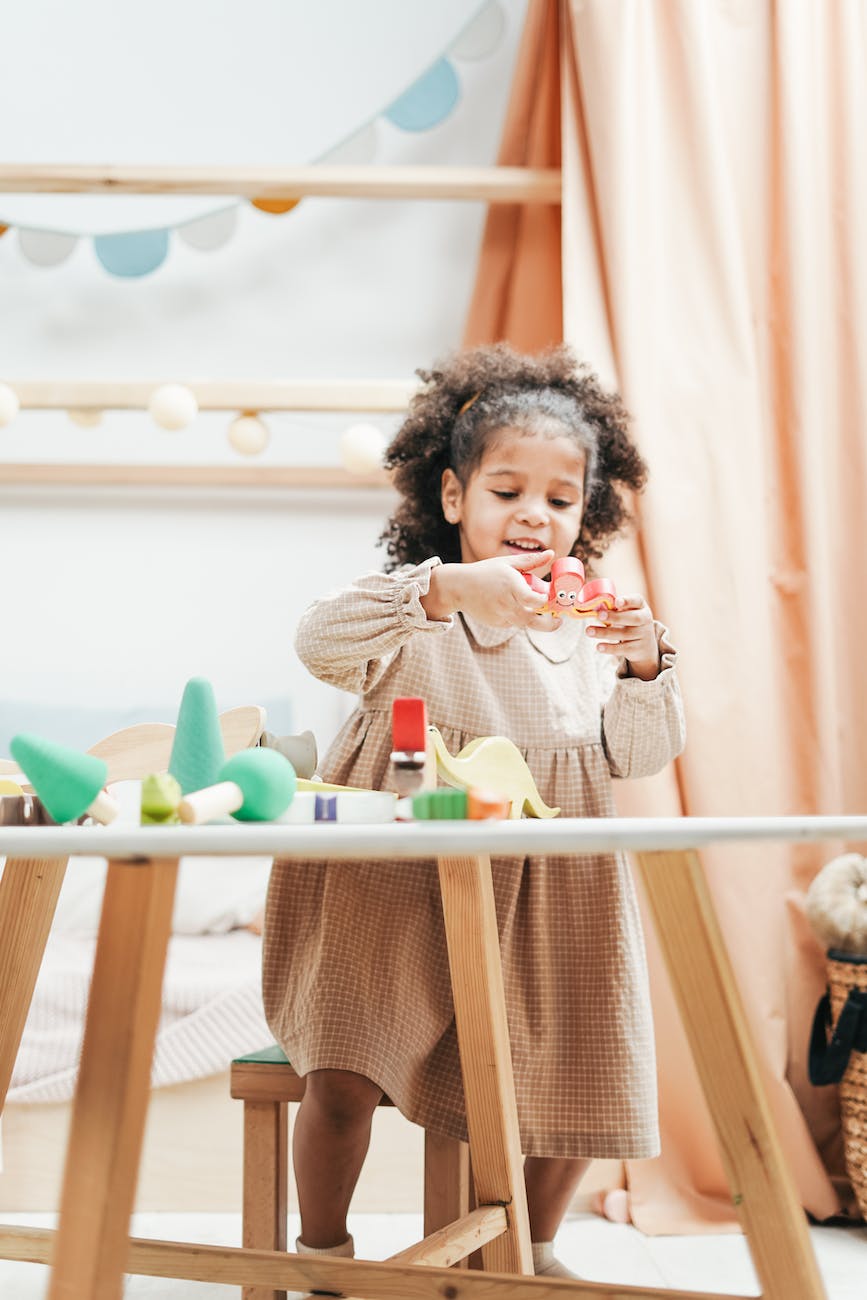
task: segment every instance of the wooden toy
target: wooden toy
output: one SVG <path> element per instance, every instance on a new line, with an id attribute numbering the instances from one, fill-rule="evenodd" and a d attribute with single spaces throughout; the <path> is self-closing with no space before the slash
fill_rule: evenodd
<path id="1" fill-rule="evenodd" d="M 277 736 L 267 731 L 263 732 L 259 742 L 262 747 L 274 749 L 283 754 L 292 764 L 298 777 L 310 779 L 315 775 L 318 759 L 318 753 L 316 741 L 312 731 L 308 730 L 296 735 Z"/>
<path id="2" fill-rule="evenodd" d="M 267 821 L 278 817 L 290 804 L 296 791 L 297 781 L 291 763 L 275 750 L 256 748 L 238 752 L 220 768 L 218 783 L 185 796 L 178 805 L 180 820 L 188 824 L 198 824 L 229 814 L 242 821 Z"/>
<path id="3" fill-rule="evenodd" d="M 205 678 L 192 678 L 186 683 L 179 711 L 169 764 L 169 771 L 179 783 L 184 795 L 213 786 L 219 779 L 218 775 L 226 760 L 215 697 L 211 684 Z"/>
<path id="4" fill-rule="evenodd" d="M 353 787 L 306 778 L 297 778 L 297 790 L 306 792 L 319 793 L 336 793 L 340 792 L 365 793 L 370 793 L 360 787 Z"/>
<path id="5" fill-rule="evenodd" d="M 337 822 L 337 798 L 336 794 L 317 794 L 315 797 L 315 813 L 314 818 L 316 822 Z"/>
<path id="6" fill-rule="evenodd" d="M 75 821 L 85 814 L 102 823 L 112 822 L 119 812 L 119 805 L 103 788 L 109 770 L 104 760 L 80 752 L 28 733 L 20 733 L 10 741 L 10 751 L 31 784 L 51 817 L 58 823 Z"/>
<path id="7" fill-rule="evenodd" d="M 379 824 L 394 821 L 397 798 L 393 792 L 357 790 L 339 790 L 333 793 L 319 793 L 314 795 L 315 801 L 314 818 L 315 822 L 336 822 L 340 824 Z"/>
<path id="8" fill-rule="evenodd" d="M 535 611 L 539 615 L 550 614 L 556 617 L 590 617 L 602 610 L 614 608 L 617 597 L 615 585 L 611 580 L 602 578 L 585 581 L 585 571 L 582 562 L 574 557 L 566 557 L 554 561 L 551 570 L 551 582 L 547 583 L 535 574 L 521 571 L 531 589 L 547 596 L 546 604 Z"/>
<path id="9" fill-rule="evenodd" d="M 559 816 L 559 809 L 549 807 L 542 799 L 520 750 L 506 737 L 480 737 L 470 742 L 456 755 L 450 754 L 437 728 L 430 726 L 427 732 L 433 743 L 437 773 L 448 785 L 465 788 L 476 787 L 498 792 L 502 797 L 509 800 L 511 819 L 520 818 L 525 810 L 533 817 L 546 818 Z"/>
<path id="10" fill-rule="evenodd" d="M 474 820 L 509 819 L 511 810 L 510 801 L 498 794 L 472 787 L 467 792 L 467 819 Z"/>
<path id="11" fill-rule="evenodd" d="M 451 789 L 437 789 L 423 792 L 414 796 L 412 800 L 412 812 L 415 820 L 464 820 L 467 816 L 467 794 L 464 789 L 453 788 Z"/>
<path id="12" fill-rule="evenodd" d="M 169 772 L 146 776 L 142 780 L 140 802 L 140 820 L 142 825 L 157 824 L 161 825 L 176 824 L 179 820 L 178 807 L 182 797 L 181 785 Z"/>
<path id="13" fill-rule="evenodd" d="M 426 702 L 418 697 L 399 697 L 392 702 L 392 744 L 390 781 L 392 789 L 400 796 L 407 796 L 417 793 L 426 783 L 429 772 L 427 740 L 428 735 Z"/>

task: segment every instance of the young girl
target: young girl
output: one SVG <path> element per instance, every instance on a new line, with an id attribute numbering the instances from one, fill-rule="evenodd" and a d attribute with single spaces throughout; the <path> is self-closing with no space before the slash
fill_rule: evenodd
<path id="1" fill-rule="evenodd" d="M 622 596 L 602 623 L 538 615 L 546 597 L 531 590 L 520 570 L 546 575 L 554 559 L 573 554 L 589 566 L 628 521 L 622 490 L 643 488 L 646 468 L 629 435 L 625 408 L 563 346 L 531 359 L 500 345 L 461 352 L 437 369 L 419 373 L 424 384 L 387 453 L 401 500 L 384 533 L 390 564 L 315 603 L 298 626 L 297 652 L 314 675 L 361 697 L 322 765 L 324 779 L 374 789 L 387 787 L 392 703 L 397 696 L 421 696 L 453 754 L 477 736 L 505 734 L 520 746 L 544 800 L 569 817 L 613 816 L 612 777 L 652 775 L 681 751 L 685 730 L 672 646 L 641 595 Z M 410 1120 L 445 1135 L 466 1140 L 462 1088 L 436 870 L 429 863 L 364 861 L 347 865 L 274 863 L 266 910 L 263 980 L 266 1015 L 278 1041 L 307 1085 L 295 1127 L 294 1158 L 301 1217 L 300 1251 L 352 1254 L 345 1214 L 368 1146 L 372 1113 L 384 1092 Z M 640 1159 L 658 1154 L 654 1051 L 643 942 L 633 885 L 623 855 L 494 860 L 493 873 L 536 1273 L 573 1277 L 552 1255 L 552 1239 L 590 1159 Z"/>

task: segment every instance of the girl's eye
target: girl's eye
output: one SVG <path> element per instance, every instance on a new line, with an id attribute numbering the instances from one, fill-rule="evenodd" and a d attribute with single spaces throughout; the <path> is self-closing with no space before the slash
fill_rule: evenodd
<path id="1" fill-rule="evenodd" d="M 574 503 L 570 501 L 561 499 L 551 499 L 551 505 L 558 509 L 565 509 L 571 507 Z"/>
<path id="2" fill-rule="evenodd" d="M 494 490 L 494 495 L 499 498 L 507 500 L 514 499 L 518 495 L 516 491 L 502 490 Z"/>

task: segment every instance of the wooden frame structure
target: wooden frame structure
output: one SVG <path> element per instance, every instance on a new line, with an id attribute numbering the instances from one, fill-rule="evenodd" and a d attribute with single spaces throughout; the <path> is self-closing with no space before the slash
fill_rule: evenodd
<path id="1" fill-rule="evenodd" d="M 53 1264 L 49 1300 L 120 1300 L 124 1270 L 263 1288 L 331 1291 L 344 1295 L 415 1300 L 488 1300 L 496 1293 L 517 1300 L 573 1297 L 646 1300 L 666 1294 L 697 1300 L 697 1293 L 531 1278 L 530 1244 L 490 869 L 490 854 L 590 852 L 616 848 L 636 850 L 657 931 L 716 1128 L 737 1210 L 749 1243 L 764 1300 L 823 1300 L 825 1294 L 801 1209 L 772 1120 L 732 971 L 695 849 L 703 843 L 742 839 L 867 839 L 867 818 L 675 819 L 420 824 L 361 827 L 252 825 L 180 828 L 0 828 L 0 851 L 8 856 L 0 891 L 0 1100 L 5 1092 L 68 853 L 103 854 L 109 865 L 57 1230 L 0 1228 L 0 1257 Z M 383 1264 L 302 1256 L 270 1251 L 128 1240 L 178 859 L 195 853 L 270 854 L 293 858 L 437 858 L 462 1061 L 477 1209 Z M 486 1273 L 444 1271 L 481 1246 Z"/>
<path id="2" fill-rule="evenodd" d="M 489 203 L 560 204 L 562 191 L 560 170 L 490 166 L 358 166 L 317 164 L 297 167 L 213 167 L 38 165 L 0 164 L 0 193 L 208 195 L 291 201 L 309 197 L 471 201 Z M 356 475 L 331 467 L 185 466 L 0 462 L 0 485 L 232 487 L 314 489 L 383 488 L 390 482 L 384 472 Z M 200 410 L 402 411 L 415 385 L 396 382 L 321 384 L 190 381 L 187 385 L 195 393 Z M 35 382 L 6 379 L 19 396 L 22 409 L 144 409 L 158 382 Z"/>
<path id="3" fill-rule="evenodd" d="M 336 466 L 280 465 L 169 465 L 132 463 L 0 462 L 0 486 L 58 486 L 224 488 L 319 490 L 388 489 L 391 477 L 382 469 L 358 475 Z M 196 398 L 199 411 L 220 412 L 256 411 L 261 414 L 282 411 L 321 413 L 398 413 L 405 410 L 417 385 L 404 381 L 301 381 L 195 380 L 184 382 Z M 19 398 L 21 410 L 146 410 L 152 393 L 165 381 L 23 380 L 5 379 Z"/>

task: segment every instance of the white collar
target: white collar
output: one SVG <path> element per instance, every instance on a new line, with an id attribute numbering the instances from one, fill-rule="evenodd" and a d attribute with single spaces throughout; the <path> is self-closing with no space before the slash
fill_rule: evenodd
<path id="1" fill-rule="evenodd" d="M 461 617 L 474 641 L 482 648 L 492 648 L 506 643 L 517 633 L 525 634 L 530 643 L 550 661 L 555 663 L 567 661 L 574 653 L 580 637 L 584 635 L 584 619 L 563 618 L 559 629 L 552 632 L 512 627 L 494 627 L 482 623 L 470 615 L 461 612 Z"/>

